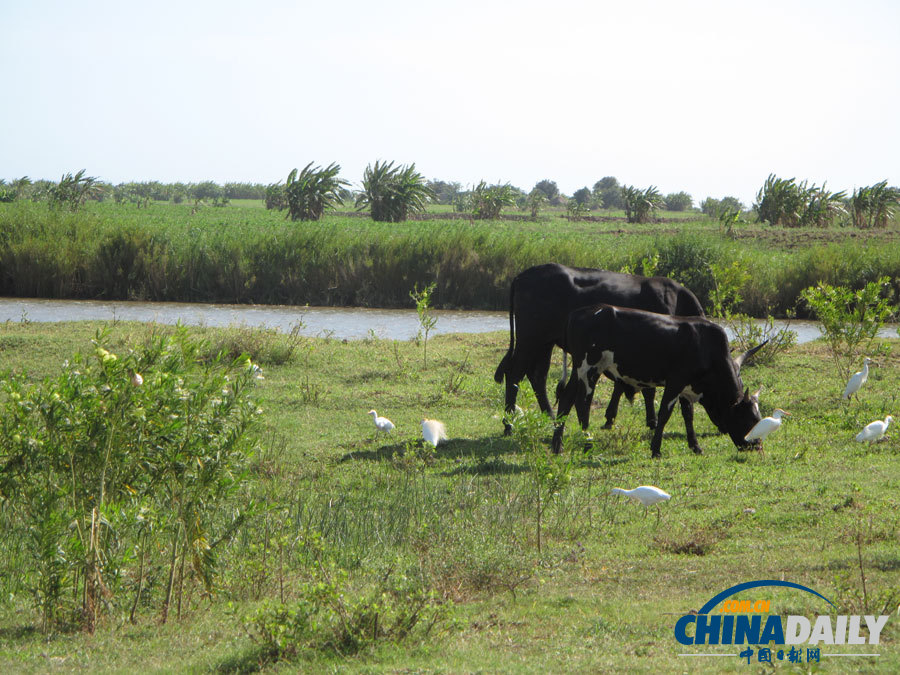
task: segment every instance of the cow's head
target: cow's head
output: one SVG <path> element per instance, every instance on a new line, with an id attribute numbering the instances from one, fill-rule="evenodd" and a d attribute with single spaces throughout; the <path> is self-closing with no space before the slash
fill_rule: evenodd
<path id="1" fill-rule="evenodd" d="M 747 359 L 764 346 L 765 342 L 730 360 L 730 366 L 711 376 L 711 380 L 705 383 L 704 395 L 700 402 L 706 409 L 710 419 L 721 432 L 729 435 L 737 447 L 746 447 L 751 444 L 743 439 L 753 426 L 761 420 L 758 404 L 759 391 L 751 395 L 744 387 L 740 375 L 740 369 Z"/>
<path id="2" fill-rule="evenodd" d="M 759 391 L 751 395 L 746 388 L 742 397 L 734 404 L 729 412 L 725 432 L 729 434 L 736 446 L 742 448 L 752 444 L 744 439 L 747 434 L 762 418 L 758 407 Z"/>
<path id="3" fill-rule="evenodd" d="M 705 408 L 710 419 L 721 432 L 729 435 L 737 447 L 745 447 L 751 444 L 743 439 L 749 431 L 761 418 L 758 405 L 758 392 L 751 395 L 747 389 L 733 402 L 729 402 L 723 397 L 704 396 L 700 402 Z"/>

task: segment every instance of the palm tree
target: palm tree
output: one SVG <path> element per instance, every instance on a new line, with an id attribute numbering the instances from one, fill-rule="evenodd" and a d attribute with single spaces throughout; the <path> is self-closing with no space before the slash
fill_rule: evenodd
<path id="1" fill-rule="evenodd" d="M 85 176 L 85 168 L 73 175 L 69 173 L 62 176 L 60 182 L 49 190 L 50 203 L 55 206 L 66 206 L 74 211 L 81 207 L 87 199 L 98 196 L 102 191 L 102 183 L 95 177 Z"/>
<path id="2" fill-rule="evenodd" d="M 296 167 L 289 173 L 283 191 L 288 210 L 288 216 L 293 220 L 319 220 L 326 209 L 344 203 L 339 189 L 348 182 L 337 177 L 341 167 L 334 162 L 323 169 L 310 163 L 298 174 Z"/>
<path id="3" fill-rule="evenodd" d="M 853 192 L 849 202 L 853 222 L 858 228 L 875 227 L 884 227 L 893 216 L 900 202 L 900 189 L 888 186 L 886 180 L 872 186 L 860 188 Z"/>
<path id="4" fill-rule="evenodd" d="M 847 194 L 843 191 L 833 193 L 826 190 L 824 184 L 821 189 L 814 186 L 807 191 L 807 205 L 802 220 L 802 224 L 823 227 L 829 225 L 836 215 L 847 213 L 843 205 Z"/>
<path id="5" fill-rule="evenodd" d="M 369 208 L 373 220 L 380 222 L 398 222 L 406 220 L 411 213 L 423 212 L 428 201 L 434 197 L 434 193 L 428 186 L 423 176 L 415 170 L 415 164 L 395 167 L 393 162 L 383 163 L 377 160 L 374 165 L 367 166 L 363 176 L 362 190 L 356 198 L 357 209 Z"/>
<path id="6" fill-rule="evenodd" d="M 644 223 L 648 222 L 653 210 L 659 207 L 663 201 L 663 197 L 655 186 L 651 186 L 643 190 L 638 189 L 632 186 L 623 186 L 621 190 L 627 222 L 632 223 Z"/>

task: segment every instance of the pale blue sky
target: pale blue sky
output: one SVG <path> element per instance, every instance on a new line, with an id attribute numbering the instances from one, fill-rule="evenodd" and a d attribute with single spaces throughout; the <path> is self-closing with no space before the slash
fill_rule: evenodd
<path id="1" fill-rule="evenodd" d="M 80 169 L 113 183 L 130 180 L 275 182 L 308 162 L 341 164 L 342 176 L 357 186 L 366 165 L 378 159 L 415 164 L 426 177 L 462 182 L 508 182 L 525 189 L 549 177 L 567 194 L 608 174 L 641 188 L 654 184 L 664 193 L 686 190 L 696 199 L 734 195 L 749 204 L 770 171 L 845 190 L 886 179 L 900 184 L 900 4 L 894 0 L 845 2 L 787 0 L 742 2 L 714 1 L 459 1 L 396 0 L 328 2 L 133 2 L 0 0 L 0 177 L 57 178 Z"/>

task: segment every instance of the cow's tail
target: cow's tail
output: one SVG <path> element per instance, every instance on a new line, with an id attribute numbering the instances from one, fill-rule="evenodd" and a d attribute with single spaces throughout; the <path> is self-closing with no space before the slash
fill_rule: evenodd
<path id="1" fill-rule="evenodd" d="M 509 347 L 507 352 L 502 359 L 495 372 L 494 378 L 497 383 L 502 383 L 504 376 L 508 370 L 508 366 L 513 354 L 515 346 L 514 298 L 515 288 L 515 279 L 510 286 L 509 318 L 510 338 Z"/>

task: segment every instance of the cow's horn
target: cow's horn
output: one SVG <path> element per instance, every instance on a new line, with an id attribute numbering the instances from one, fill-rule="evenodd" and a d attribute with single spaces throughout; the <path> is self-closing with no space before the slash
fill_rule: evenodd
<path id="1" fill-rule="evenodd" d="M 739 370 L 747 359 L 758 351 L 767 344 L 769 340 L 765 340 L 765 341 L 758 345 L 748 350 L 740 355 L 734 359 L 736 365 Z"/>

